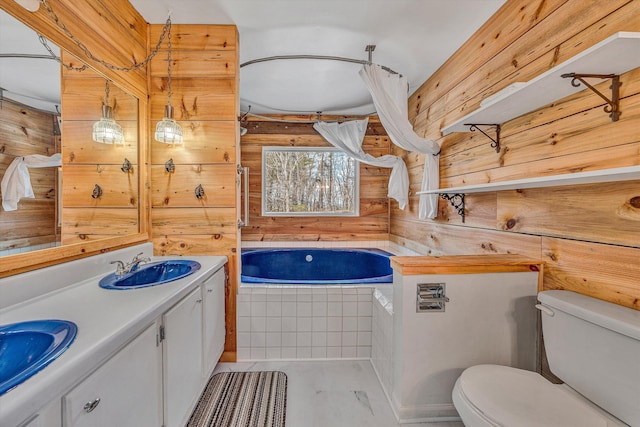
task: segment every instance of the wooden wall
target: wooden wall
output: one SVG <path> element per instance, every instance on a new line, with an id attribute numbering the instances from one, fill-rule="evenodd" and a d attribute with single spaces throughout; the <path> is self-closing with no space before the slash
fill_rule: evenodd
<path id="1" fill-rule="evenodd" d="M 153 138 L 156 124 L 162 118 L 167 99 L 167 45 L 166 40 L 157 56 L 151 61 L 149 77 L 149 107 L 151 118 L 149 123 L 151 166 L 151 231 L 156 255 L 225 255 L 229 257 L 229 279 L 227 288 L 226 317 L 227 333 L 223 360 L 235 360 L 235 296 L 237 288 L 237 254 L 239 245 L 238 214 L 239 188 L 237 184 L 237 166 L 239 162 L 238 125 L 239 102 L 238 37 L 236 26 L 228 25 L 172 25 L 172 104 L 175 110 L 174 117 L 183 128 L 183 144 L 174 146 L 157 142 Z M 151 25 L 149 40 L 158 40 L 163 25 Z M 170 173 L 165 170 L 165 163 L 172 158 L 176 169 Z M 199 184 L 204 190 L 204 198 L 197 199 L 194 190 Z"/>
<path id="2" fill-rule="evenodd" d="M 357 217 L 287 217 L 283 216 L 263 217 L 261 204 L 262 172 L 262 147 L 269 146 L 313 147 L 332 147 L 313 128 L 311 123 L 285 123 L 252 119 L 242 125 L 249 130 L 241 139 L 242 165 L 250 168 L 249 191 L 249 226 L 242 228 L 242 241 L 329 241 L 388 240 L 389 224 L 389 205 L 398 203 L 387 198 L 388 184 L 390 169 L 376 167 L 360 163 L 360 211 Z M 364 151 L 376 157 L 390 153 L 390 140 L 376 118 L 370 121 L 363 144 Z M 317 117 L 287 116 L 273 116 L 277 119 L 309 120 Z"/>
<path id="3" fill-rule="evenodd" d="M 42 5 L 37 12 L 29 12 L 13 0 L 0 0 L 0 7 L 46 37 L 58 46 L 90 65 L 102 76 L 106 76 L 130 94 L 140 99 L 137 137 L 139 144 L 137 155 L 138 162 L 137 179 L 144 185 L 136 184 L 140 189 L 137 202 L 139 209 L 138 225 L 134 234 L 97 240 L 91 238 L 79 239 L 80 243 L 39 251 L 0 258 L 0 276 L 10 275 L 107 251 L 113 249 L 147 241 L 147 164 L 147 67 L 126 73 L 112 70 L 103 64 L 88 59 L 83 50 L 58 27 Z M 47 0 L 49 4 L 62 23 L 66 24 L 94 56 L 116 66 L 127 67 L 145 58 L 147 51 L 147 24 L 142 17 L 127 0 L 112 0 L 105 2 L 98 0 Z M 76 93 L 72 101 L 62 103 L 63 116 L 68 113 L 72 117 L 86 107 L 88 113 L 100 115 L 100 106 L 87 108 L 83 95 Z M 83 185 L 84 174 L 68 175 L 63 184 L 63 197 L 68 197 L 67 190 L 73 194 L 75 184 Z M 75 143 L 72 138 L 62 136 L 67 147 Z M 89 98 L 95 100 L 96 93 L 90 92 Z M 92 219 L 84 218 L 85 226 Z M 86 143 L 85 138 L 77 143 Z M 93 171 L 97 170 L 94 162 Z M 103 218 L 96 218 L 103 223 Z"/>
<path id="4" fill-rule="evenodd" d="M 477 108 L 481 100 L 514 82 L 527 81 L 619 31 L 640 31 L 640 2 L 625 0 L 508 0 L 505 5 L 409 98 L 410 117 L 418 134 L 436 140 L 442 146 L 440 187 L 475 184 L 635 165 L 640 164 L 640 68 L 621 75 L 621 118 L 613 123 L 603 111 L 603 101 L 593 92 L 586 90 L 503 124 L 501 150 L 497 154 L 489 145 L 490 140 L 478 133 L 456 133 L 442 138 L 440 129 Z M 466 220 L 464 224 L 447 202 L 440 200 L 438 218 L 430 221 L 417 221 L 417 196 L 411 196 L 411 211 L 402 212 L 394 208 L 391 212 L 391 240 L 425 253 L 445 254 L 518 253 L 543 259 L 545 263 L 544 289 L 568 289 L 640 310 L 640 264 L 640 224 L 639 181 L 617 183 L 472 194 L 466 196 Z M 423 156 L 401 151 L 410 169 L 412 194 L 418 191 L 423 163 Z M 610 81 L 597 86 L 605 92 Z M 605 63 L 602 73 L 608 73 Z"/>
<path id="5" fill-rule="evenodd" d="M 62 67 L 61 97 L 62 101 L 62 161 L 63 165 L 62 186 L 62 245 L 101 239 L 108 237 L 134 234 L 138 232 L 139 182 L 140 165 L 138 159 L 138 100 L 110 82 L 109 87 L 109 104 L 113 107 L 112 117 L 123 129 L 125 140 L 123 145 L 100 144 L 92 140 L 92 126 L 102 115 L 102 101 L 106 93 L 106 79 L 90 69 L 80 72 Z M 78 67 L 83 64 L 68 53 L 63 52 L 62 59 L 66 64 Z M 126 158 L 133 168 L 128 172 L 120 170 Z M 103 195 L 96 198 L 92 196 L 96 184 L 102 189 Z"/>
<path id="6" fill-rule="evenodd" d="M 18 210 L 8 212 L 0 207 L 0 251 L 56 242 L 59 238 L 56 210 L 57 206 L 57 167 L 49 168 L 29 169 L 35 199 L 22 199 L 18 204 Z M 35 154 L 50 156 L 59 152 L 59 131 L 55 134 L 53 128 L 58 129 L 57 116 L 15 104 L 6 99 L 0 102 L 0 166 L 0 180 L 5 174 L 7 169 L 16 157 Z"/>

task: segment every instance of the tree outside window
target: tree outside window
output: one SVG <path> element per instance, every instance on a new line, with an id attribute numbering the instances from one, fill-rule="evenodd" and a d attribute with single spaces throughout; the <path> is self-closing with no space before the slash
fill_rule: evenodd
<path id="1" fill-rule="evenodd" d="M 358 216 L 358 181 L 359 173 L 358 162 L 336 149 L 315 147 L 311 148 L 263 147 L 263 158 L 262 215 L 267 216 L 281 215 L 286 216 L 296 215 L 317 216 L 325 215 L 342 216 Z"/>

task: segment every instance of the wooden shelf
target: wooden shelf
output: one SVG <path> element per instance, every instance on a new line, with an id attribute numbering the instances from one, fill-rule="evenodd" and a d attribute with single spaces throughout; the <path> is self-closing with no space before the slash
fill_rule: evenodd
<path id="1" fill-rule="evenodd" d="M 456 187 L 417 192 L 417 194 L 464 194 L 521 189 L 552 187 L 558 186 L 587 184 L 611 182 L 634 180 L 640 180 L 640 166 L 625 167 L 574 173 L 507 181 Z"/>
<path id="2" fill-rule="evenodd" d="M 441 129 L 443 136 L 456 132 L 470 132 L 470 124 L 489 124 L 498 125 L 549 104 L 555 101 L 585 89 L 586 85 L 573 86 L 570 79 L 560 77 L 564 74 L 572 73 L 589 74 L 614 74 L 619 75 L 636 68 L 640 66 L 640 32 L 618 32 L 575 56 L 522 85 L 516 89 L 500 97 L 493 102 L 478 109 L 468 115 Z"/>

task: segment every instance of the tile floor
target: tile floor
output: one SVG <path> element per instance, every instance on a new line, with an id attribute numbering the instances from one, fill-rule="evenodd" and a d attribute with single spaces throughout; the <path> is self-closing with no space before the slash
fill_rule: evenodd
<path id="1" fill-rule="evenodd" d="M 461 422 L 447 422 L 412 424 L 398 424 L 394 416 L 369 360 L 334 360 L 330 361 L 282 361 L 219 363 L 214 373 L 225 371 L 243 371 L 276 370 L 286 372 L 288 379 L 286 426 L 293 427 L 464 427 Z"/>

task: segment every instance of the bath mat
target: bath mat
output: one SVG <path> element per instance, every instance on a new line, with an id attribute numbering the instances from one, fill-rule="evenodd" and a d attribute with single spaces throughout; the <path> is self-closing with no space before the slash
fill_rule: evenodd
<path id="1" fill-rule="evenodd" d="M 222 372 L 211 377 L 196 406 L 188 422 L 186 427 L 285 427 L 287 376 L 281 371 L 260 371 L 258 372 Z"/>

